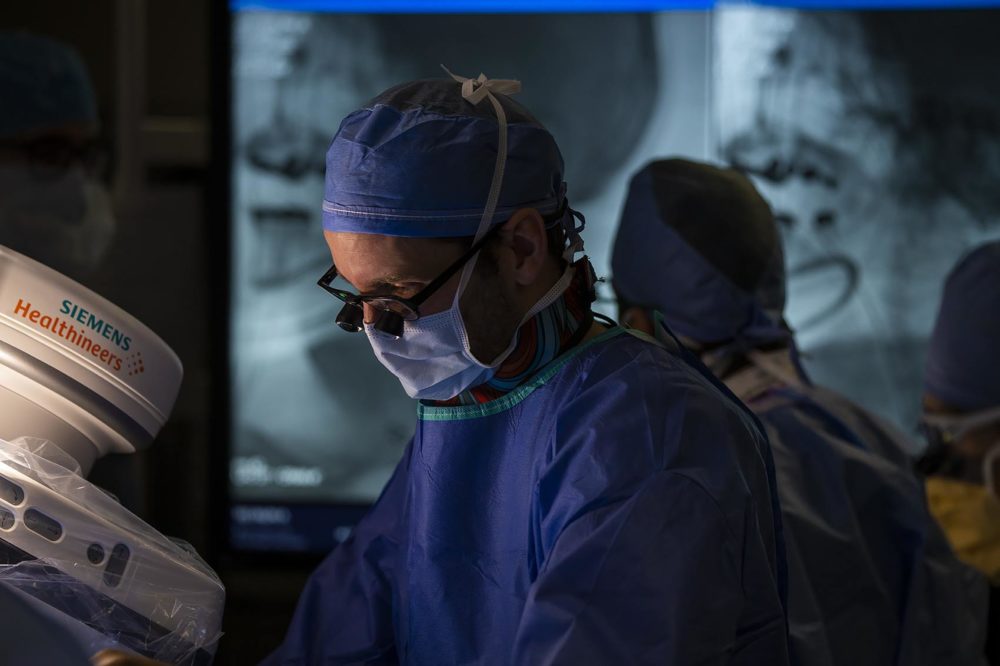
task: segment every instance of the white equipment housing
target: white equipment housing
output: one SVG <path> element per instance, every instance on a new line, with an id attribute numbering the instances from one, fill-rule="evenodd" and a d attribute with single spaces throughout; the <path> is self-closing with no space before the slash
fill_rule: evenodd
<path id="1" fill-rule="evenodd" d="M 84 478 L 95 460 L 108 453 L 130 453 L 148 445 L 160 430 L 174 405 L 182 377 L 182 364 L 168 345 L 135 318 L 79 284 L 37 262 L 0 246 L 0 547 L 0 583 L 49 607 L 49 615 L 108 640 L 84 649 L 116 645 L 171 663 L 199 664 L 209 662 L 219 635 L 225 590 L 215 573 L 188 547 L 167 539 Z"/>

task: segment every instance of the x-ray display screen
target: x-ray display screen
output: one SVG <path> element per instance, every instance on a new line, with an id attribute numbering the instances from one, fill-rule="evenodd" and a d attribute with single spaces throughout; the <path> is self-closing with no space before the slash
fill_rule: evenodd
<path id="1" fill-rule="evenodd" d="M 905 429 L 911 429 L 919 406 L 923 356 L 946 271 L 973 244 L 1000 234 L 1000 49 L 996 11 L 816 12 L 748 5 L 719 8 L 711 12 L 622 14 L 370 15 L 243 9 L 232 11 L 232 266 L 231 356 L 232 436 L 230 451 L 231 543 L 239 549 L 317 551 L 327 550 L 381 491 L 415 428 L 416 406 L 374 357 L 363 335 L 344 333 L 333 324 L 340 304 L 314 284 L 331 263 L 320 229 L 325 152 L 343 117 L 386 88 L 411 79 L 445 76 L 440 64 L 461 75 L 522 80 L 520 100 L 553 132 L 565 158 L 569 200 L 587 218 L 584 240 L 599 275 L 608 276 L 611 243 L 630 175 L 654 157 L 681 156 L 733 165 L 749 173 L 773 206 L 785 243 L 789 285 L 787 315 L 814 379 L 843 393 Z M 610 289 L 604 286 L 598 308 L 614 316 Z"/>

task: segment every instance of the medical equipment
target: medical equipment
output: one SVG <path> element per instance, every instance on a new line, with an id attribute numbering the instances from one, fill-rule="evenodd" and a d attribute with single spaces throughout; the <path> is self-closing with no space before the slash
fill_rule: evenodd
<path id="1" fill-rule="evenodd" d="M 108 453 L 131 453 L 149 444 L 162 427 L 176 399 L 182 375 L 180 360 L 162 340 L 131 316 L 99 296 L 48 267 L 0 246 L 0 583 L 29 599 L 92 653 L 113 645 L 170 663 L 199 664 L 210 662 L 219 633 L 225 590 L 215 574 L 190 547 L 163 536 L 84 478 L 95 460 Z"/>

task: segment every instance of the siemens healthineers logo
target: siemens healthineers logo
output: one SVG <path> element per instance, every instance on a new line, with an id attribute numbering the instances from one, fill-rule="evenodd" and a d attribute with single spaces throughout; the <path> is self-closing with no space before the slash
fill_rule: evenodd
<path id="1" fill-rule="evenodd" d="M 89 311 L 67 299 L 62 301 L 58 314 L 48 314 L 34 308 L 31 303 L 20 298 L 14 308 L 14 314 L 18 315 L 33 324 L 52 333 L 116 371 L 121 371 L 125 360 L 124 353 L 129 351 L 132 341 L 130 336 L 99 315 Z M 128 359 L 129 375 L 141 372 L 141 356 L 137 353 Z M 96 341 L 91 337 L 96 334 L 104 340 Z M 111 346 L 102 341 L 109 341 Z"/>

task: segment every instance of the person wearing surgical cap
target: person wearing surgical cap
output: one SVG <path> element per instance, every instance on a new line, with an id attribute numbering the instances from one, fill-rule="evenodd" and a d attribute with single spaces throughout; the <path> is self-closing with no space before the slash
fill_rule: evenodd
<path id="1" fill-rule="evenodd" d="M 97 117 L 93 94 L 82 63 L 74 52 L 53 40 L 21 33 L 0 32 L 0 223 L 0 243 L 72 274 L 83 268 L 84 260 L 93 259 L 95 244 L 104 245 L 103 237 L 111 225 L 106 196 L 90 191 L 96 186 L 89 180 L 84 166 L 97 133 Z M 0 648 L 0 664 L 89 664 L 71 633 L 53 616 L 27 596 L 4 584 L 0 586 L 0 611 L 7 639 Z M 0 542 L 0 569 L 8 562 L 6 546 Z"/>
<path id="2" fill-rule="evenodd" d="M 789 573 L 788 612 L 792 663 L 804 665 L 977 664 L 982 660 L 985 589 L 979 576 L 956 559 L 927 510 L 921 484 L 912 470 L 902 435 L 845 398 L 812 383 L 800 364 L 793 334 L 783 319 L 785 280 L 781 240 L 769 206 L 746 177 L 734 170 L 675 158 L 649 163 L 632 177 L 612 252 L 613 281 L 623 322 L 654 335 L 675 335 L 761 419 L 772 445 L 787 548 Z M 650 417 L 670 411 L 665 404 Z"/>
<path id="3" fill-rule="evenodd" d="M 50 38 L 19 32 L 0 32 L 0 153 L 0 243 L 79 280 L 97 267 L 110 243 L 115 226 L 108 193 L 101 179 L 103 151 L 100 147 L 96 101 L 86 70 L 76 51 Z"/>
<path id="4" fill-rule="evenodd" d="M 518 82 L 480 78 L 412 81 L 389 89 L 344 119 L 327 153 L 323 228 L 334 264 L 319 283 L 338 300 L 340 327 L 367 337 L 375 355 L 419 404 L 415 434 L 376 505 L 310 577 L 284 642 L 264 664 L 372 663 L 457 664 L 787 664 L 787 638 L 783 612 L 784 557 L 766 440 L 746 409 L 723 393 L 677 348 L 593 319 L 593 271 L 582 251 L 582 216 L 568 207 L 562 156 L 551 134 L 514 98 Z M 371 405 L 368 418 L 378 418 L 378 405 Z"/>
<path id="5" fill-rule="evenodd" d="M 931 510 L 945 531 L 958 557 L 986 575 L 992 587 L 987 652 L 991 663 L 1000 665 L 1000 479 L 1000 296 L 1000 241 L 994 241 L 969 252 L 948 275 L 929 347 L 925 373 L 922 426 L 929 446 L 918 466 L 927 476 L 926 487 Z"/>

